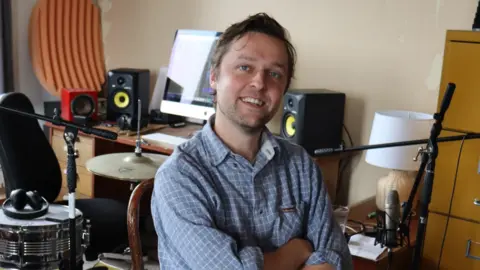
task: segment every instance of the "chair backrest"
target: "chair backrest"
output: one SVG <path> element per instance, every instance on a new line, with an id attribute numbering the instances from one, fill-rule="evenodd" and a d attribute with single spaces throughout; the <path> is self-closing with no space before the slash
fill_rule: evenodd
<path id="1" fill-rule="evenodd" d="M 62 176 L 60 166 L 53 150 L 39 123 L 36 119 L 18 115 L 0 110 L 0 162 L 4 175 L 6 194 L 8 198 L 12 190 L 20 188 L 29 191 L 37 190 L 47 201 L 52 202 L 56 199 L 60 191 L 62 182 Z M 34 113 L 34 109 L 31 102 L 25 94 L 17 92 L 13 92 L 0 95 L 0 106 L 19 110 L 28 113 Z"/>

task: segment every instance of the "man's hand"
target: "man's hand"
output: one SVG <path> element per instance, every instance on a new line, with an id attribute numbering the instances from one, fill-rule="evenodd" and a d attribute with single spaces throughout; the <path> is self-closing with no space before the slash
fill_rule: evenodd
<path id="1" fill-rule="evenodd" d="M 322 264 L 318 265 L 310 265 L 306 266 L 301 270 L 333 270 L 337 269 L 333 266 L 329 264 Z"/>
<path id="2" fill-rule="evenodd" d="M 303 239 L 296 238 L 291 240 L 281 247 L 274 252 L 264 254 L 264 269 L 267 270 L 275 269 L 276 270 L 296 270 L 300 268 L 310 256 L 312 252 L 312 248 L 311 244 L 307 241 Z"/>

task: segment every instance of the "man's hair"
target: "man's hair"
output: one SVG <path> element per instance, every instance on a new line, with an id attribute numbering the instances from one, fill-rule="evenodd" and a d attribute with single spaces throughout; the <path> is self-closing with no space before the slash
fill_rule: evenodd
<path id="1" fill-rule="evenodd" d="M 294 72 L 296 60 L 296 51 L 289 39 L 289 34 L 287 30 L 274 19 L 265 13 L 257 13 L 240 22 L 233 24 L 224 31 L 217 42 L 210 65 L 216 70 L 219 71 L 219 67 L 224 56 L 230 47 L 232 43 L 241 38 L 246 34 L 253 32 L 266 34 L 266 35 L 280 39 L 285 45 L 288 57 L 287 83 L 285 91 L 290 87 L 291 80 L 294 76 Z"/>

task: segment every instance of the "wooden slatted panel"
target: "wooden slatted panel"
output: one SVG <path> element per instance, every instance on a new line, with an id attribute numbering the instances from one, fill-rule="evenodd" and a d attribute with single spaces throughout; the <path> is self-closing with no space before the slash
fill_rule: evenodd
<path id="1" fill-rule="evenodd" d="M 42 86 L 53 95 L 60 97 L 60 88 L 86 88 L 100 91 L 105 79 L 105 69 L 101 29 L 100 10 L 91 0 L 39 0 L 32 11 L 29 28 L 29 39 L 30 53 L 34 72 Z"/>

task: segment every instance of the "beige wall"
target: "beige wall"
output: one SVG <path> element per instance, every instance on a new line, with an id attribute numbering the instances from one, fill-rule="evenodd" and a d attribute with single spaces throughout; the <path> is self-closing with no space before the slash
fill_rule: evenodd
<path id="1" fill-rule="evenodd" d="M 92 0 L 102 7 L 105 52 L 108 69 L 122 66 L 148 68 L 155 74 L 160 66 L 167 65 L 174 31 L 178 28 L 209 29 L 222 31 L 230 24 L 256 12 L 268 12 L 288 28 L 298 52 L 298 61 L 296 79 L 293 83 L 293 88 L 327 88 L 345 92 L 348 98 L 345 120 L 356 144 L 367 144 L 374 112 L 383 109 L 405 109 L 434 113 L 436 105 L 446 29 L 470 29 L 478 0 L 322 0 L 301 0 L 297 1 L 277 0 L 240 1 L 226 0 Z M 43 111 L 42 102 L 49 98 L 32 73 L 28 51 L 28 21 L 31 9 L 36 0 L 13 1 L 16 88 L 28 94 L 33 100 L 39 113 Z M 375 194 L 376 180 L 388 171 L 364 163 L 364 153 L 359 153 L 352 165 L 352 173 L 345 190 L 348 194 L 348 203 L 353 203 Z M 280 121 L 278 116 L 269 125 L 273 131 L 279 131 Z"/>
<path id="2" fill-rule="evenodd" d="M 388 109 L 405 109 L 433 113 L 436 108 L 446 29 L 470 29 L 478 1 L 474 0 L 359 0 L 327 1 L 309 0 L 291 1 L 281 0 L 243 1 L 221 0 L 97 0 L 103 11 L 104 37 L 107 68 L 125 66 L 151 69 L 155 73 L 160 66 L 167 65 L 174 32 L 177 28 L 224 30 L 228 25 L 256 12 L 267 12 L 280 21 L 290 32 L 298 53 L 298 61 L 296 79 L 293 83 L 293 88 L 327 88 L 345 92 L 348 96 L 345 122 L 356 144 L 367 144 L 374 111 Z M 353 163 L 351 176 L 344 189 L 348 192 L 348 203 L 353 203 L 375 194 L 376 180 L 388 171 L 374 167 L 364 162 L 364 153 L 359 153 Z M 280 121 L 278 116 L 268 125 L 275 131 L 279 131 Z"/>

